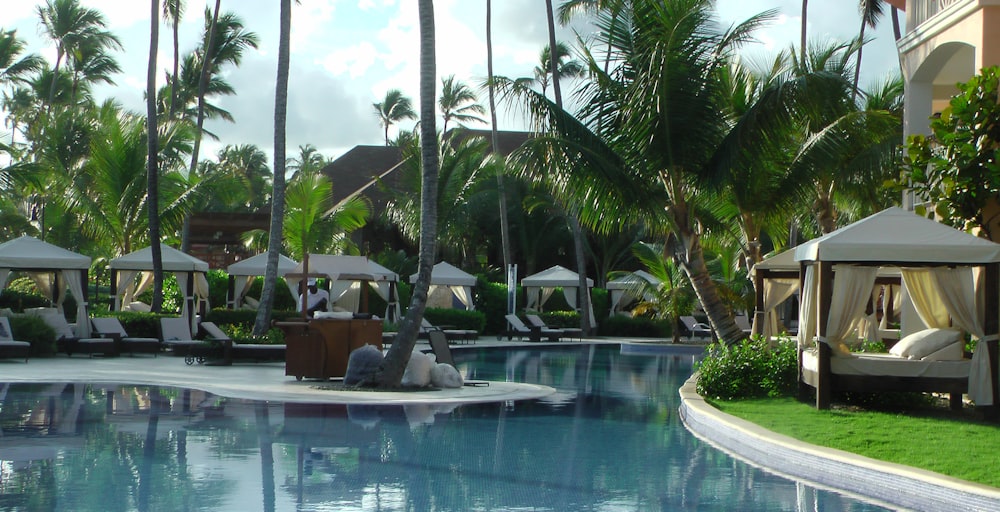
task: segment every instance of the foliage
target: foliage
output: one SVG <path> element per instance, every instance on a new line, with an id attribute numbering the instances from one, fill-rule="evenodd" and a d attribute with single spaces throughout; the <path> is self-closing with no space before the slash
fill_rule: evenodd
<path id="1" fill-rule="evenodd" d="M 56 354 L 56 337 L 55 332 L 41 317 L 30 315 L 16 315 L 9 318 L 12 336 L 17 340 L 29 342 L 31 346 L 30 352 L 31 356 L 48 356 Z"/>
<path id="2" fill-rule="evenodd" d="M 264 335 L 256 336 L 253 333 L 253 320 L 249 323 L 237 323 L 220 325 L 220 328 L 236 343 L 259 344 L 285 344 L 284 333 L 280 328 L 274 327 L 270 328 Z"/>
<path id="3" fill-rule="evenodd" d="M 777 346 L 772 348 L 761 337 L 729 345 L 718 343 L 710 346 L 704 359 L 697 364 L 698 377 L 697 392 L 703 396 L 720 400 L 728 400 L 769 396 L 773 397 L 789 395 L 796 389 L 797 375 L 797 351 L 795 341 L 787 338 L 779 340 Z"/>
<path id="4" fill-rule="evenodd" d="M 506 321 L 504 317 L 507 313 L 506 303 L 507 299 L 507 288 L 506 284 L 488 281 L 482 276 L 478 276 L 475 292 L 475 303 L 478 311 L 482 312 L 486 318 L 484 330 L 479 332 L 492 334 L 506 331 Z"/>
<path id="5" fill-rule="evenodd" d="M 666 320 L 655 320 L 650 318 L 640 317 L 632 317 L 625 315 L 611 315 L 599 324 L 598 335 L 605 336 L 636 337 L 663 338 L 667 338 L 671 335 L 672 329 L 671 322 Z"/>
<path id="6" fill-rule="evenodd" d="M 221 327 L 232 325 L 239 325 L 250 328 L 254 325 L 257 313 L 255 310 L 245 309 L 231 309 L 220 307 L 211 309 L 208 313 L 206 320 L 214 323 Z M 273 313 L 275 319 L 290 318 L 301 314 L 292 308 L 282 310 L 276 308 Z"/>
<path id="7" fill-rule="evenodd" d="M 477 311 L 468 311 L 463 309 L 441 308 L 426 308 L 423 316 L 432 324 L 436 326 L 453 326 L 457 329 L 475 330 L 482 333 L 486 324 L 486 316 L 483 312 Z"/>
<path id="8" fill-rule="evenodd" d="M 8 286 L 0 292 L 0 308 L 8 308 L 15 312 L 21 312 L 28 308 L 41 307 L 46 307 L 50 304 L 49 300 L 40 294 L 29 279 L 25 278 L 12 281 Z"/>
<path id="9" fill-rule="evenodd" d="M 1000 104 L 998 100 L 998 84 L 1000 80 L 1000 67 L 986 67 L 968 82 L 958 85 L 959 93 L 953 96 L 948 107 L 943 110 L 938 118 L 931 120 L 930 127 L 934 136 L 913 135 L 909 137 L 899 186 L 908 186 L 935 205 L 935 212 L 943 221 L 961 228 L 981 227 L 995 240 L 1000 234 L 990 233 L 990 224 L 982 209 L 989 203 L 995 202 L 1000 189 Z"/>
<path id="10" fill-rule="evenodd" d="M 578 328 L 580 324 L 579 312 L 564 310 L 562 311 L 551 311 L 538 313 L 538 315 L 549 328 Z"/>
<path id="11" fill-rule="evenodd" d="M 117 311 L 105 316 L 112 316 L 118 319 L 126 333 L 132 337 L 160 338 L 160 324 L 159 319 L 167 315 L 145 312 L 121 311 Z"/>

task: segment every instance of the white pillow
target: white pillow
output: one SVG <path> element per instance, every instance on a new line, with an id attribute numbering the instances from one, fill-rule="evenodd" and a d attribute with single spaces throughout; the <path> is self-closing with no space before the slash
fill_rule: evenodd
<path id="1" fill-rule="evenodd" d="M 916 332 L 906 336 L 897 342 L 890 350 L 890 354 L 911 359 L 920 359 L 960 340 L 962 334 L 959 330 L 943 328 L 932 328 Z"/>
<path id="2" fill-rule="evenodd" d="M 920 360 L 929 361 L 955 361 L 964 359 L 964 343 L 960 341 L 946 346 L 939 350 L 925 356 Z"/>
<path id="3" fill-rule="evenodd" d="M 331 312 L 318 311 L 314 313 L 314 318 L 321 319 L 353 319 L 353 313 L 349 312 L 350 311 L 342 312 L 333 311 Z"/>

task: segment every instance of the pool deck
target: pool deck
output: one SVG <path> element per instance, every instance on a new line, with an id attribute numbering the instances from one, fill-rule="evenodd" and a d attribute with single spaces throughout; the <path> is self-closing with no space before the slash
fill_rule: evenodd
<path id="1" fill-rule="evenodd" d="M 688 430 L 704 441 L 743 460 L 789 478 L 807 481 L 818 487 L 849 493 L 890 508 L 913 510 L 944 511 L 966 510 L 975 511 L 1000 510 L 1000 489 L 971 483 L 927 471 L 874 460 L 846 452 L 814 446 L 770 431 L 722 412 L 707 404 L 695 391 L 695 380 L 693 376 L 680 390 L 682 402 L 679 413 Z M 61 355 L 53 358 L 22 360 L 0 360 L 0 382 L 73 382 L 163 385 L 194 388 L 233 398 L 292 402 L 402 405 L 416 403 L 458 404 L 542 398 L 556 391 L 552 387 L 538 385 L 495 381 L 491 385 L 416 392 L 380 392 L 330 390 L 326 381 L 297 379 L 284 375 L 284 363 L 237 363 L 231 366 L 186 365 L 182 358 L 167 355 L 106 358 L 78 356 L 70 358 Z M 585 338 L 584 343 L 622 343 L 628 353 L 697 353 L 704 349 L 704 344 L 671 344 L 649 339 Z M 499 340 L 483 337 L 473 344 L 451 346 L 454 352 L 485 347 L 514 347 L 573 346 L 580 342 L 539 343 Z M 417 347 L 429 350 L 424 340 Z"/>

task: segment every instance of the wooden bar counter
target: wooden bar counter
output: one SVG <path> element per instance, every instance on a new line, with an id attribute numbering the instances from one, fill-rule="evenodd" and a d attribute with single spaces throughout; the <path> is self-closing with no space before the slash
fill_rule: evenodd
<path id="1" fill-rule="evenodd" d="M 311 319 L 307 321 L 285 322 L 275 322 L 275 325 L 284 331 L 286 347 L 286 364 L 285 375 L 294 376 L 299 380 L 304 378 L 321 379 L 341 378 L 345 375 L 350 354 L 354 349 L 370 344 L 382 350 L 382 321 L 370 319 Z"/>

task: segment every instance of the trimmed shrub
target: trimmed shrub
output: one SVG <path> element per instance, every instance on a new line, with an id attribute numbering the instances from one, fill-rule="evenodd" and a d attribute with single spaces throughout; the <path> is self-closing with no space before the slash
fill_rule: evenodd
<path id="1" fill-rule="evenodd" d="M 506 284 L 488 281 L 480 274 L 475 290 L 475 302 L 477 310 L 485 314 L 485 328 L 479 332 L 483 334 L 495 334 L 505 332 L 507 327 L 505 318 L 506 312 L 507 288 Z"/>
<path id="2" fill-rule="evenodd" d="M 672 334 L 672 328 L 670 320 L 656 320 L 644 317 L 632 317 L 624 315 L 613 315 L 605 319 L 599 326 L 599 334 L 603 336 L 632 337 L 665 338 L 670 338 Z"/>
<path id="3" fill-rule="evenodd" d="M 15 312 L 23 312 L 26 308 L 43 307 L 48 307 L 51 301 L 36 292 L 32 283 L 32 287 L 30 291 L 26 291 L 13 287 L 5 288 L 0 295 L 0 308 L 8 308 Z"/>
<path id="4" fill-rule="evenodd" d="M 787 338 L 780 339 L 776 348 L 771 348 L 762 338 L 759 337 L 731 345 L 718 343 L 710 345 L 706 357 L 695 366 L 699 374 L 697 388 L 698 393 L 707 398 L 726 400 L 760 397 L 792 396 L 797 386 L 797 351 L 795 341 Z"/>
<path id="5" fill-rule="evenodd" d="M 56 354 L 56 338 L 55 331 L 40 317 L 32 315 L 16 315 L 9 318 L 13 338 L 20 341 L 30 342 L 31 346 L 30 351 L 31 356 L 51 356 Z"/>
<path id="6" fill-rule="evenodd" d="M 470 311 L 458 309 L 442 308 L 426 308 L 424 316 L 431 324 L 438 326 L 453 326 L 457 329 L 475 330 L 482 333 L 486 324 L 486 315 L 479 311 Z"/>
<path id="7" fill-rule="evenodd" d="M 580 315 L 575 311 L 569 311 L 563 310 L 561 311 L 554 311 L 542 312 L 537 314 L 549 328 L 579 328 L 580 324 Z"/>

